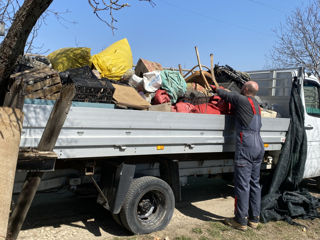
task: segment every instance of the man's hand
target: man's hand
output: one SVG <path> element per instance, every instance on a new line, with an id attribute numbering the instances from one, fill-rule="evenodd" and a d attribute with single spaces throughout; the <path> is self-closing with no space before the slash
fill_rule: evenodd
<path id="1" fill-rule="evenodd" d="M 215 85 L 210 85 L 211 88 L 214 93 L 216 93 L 217 88 L 216 87 Z"/>
<path id="2" fill-rule="evenodd" d="M 214 85 L 210 85 L 210 87 L 211 87 L 213 92 L 216 93 L 217 89 L 222 89 L 227 91 L 230 92 L 230 90 L 223 88 L 225 87 L 219 86 L 218 88 Z"/>

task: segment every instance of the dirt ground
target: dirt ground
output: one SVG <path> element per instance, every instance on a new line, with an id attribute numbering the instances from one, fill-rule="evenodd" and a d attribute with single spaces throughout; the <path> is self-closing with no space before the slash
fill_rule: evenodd
<path id="1" fill-rule="evenodd" d="M 219 179 L 197 178 L 191 178 L 187 186 L 183 187 L 182 192 L 183 202 L 177 204 L 173 217 L 167 228 L 162 231 L 153 233 L 148 235 L 134 236 L 113 221 L 112 216 L 104 209 L 95 202 L 95 198 L 88 196 L 83 196 L 75 195 L 63 189 L 57 192 L 37 194 L 18 239 L 21 240 L 41 239 L 49 240 L 53 239 L 66 240 L 75 240 L 128 239 L 132 240 L 157 239 L 169 239 L 182 240 L 197 239 L 201 240 L 212 239 L 320 239 L 320 219 L 310 220 L 297 220 L 302 226 L 293 226 L 281 221 L 261 224 L 257 230 L 250 229 L 244 233 L 226 226 L 221 223 L 222 218 L 233 216 L 233 187 L 231 183 Z M 314 194 L 320 197 L 319 191 L 314 188 L 312 182 L 307 184 L 310 191 Z"/>

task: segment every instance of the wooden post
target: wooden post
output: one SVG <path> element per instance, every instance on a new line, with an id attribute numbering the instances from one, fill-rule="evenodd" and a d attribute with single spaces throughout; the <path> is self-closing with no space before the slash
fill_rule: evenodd
<path id="1" fill-rule="evenodd" d="M 211 70 L 211 73 L 212 79 L 216 87 L 219 88 L 219 85 L 215 78 L 214 71 L 213 56 L 212 52 L 210 55 Z"/>
<path id="2" fill-rule="evenodd" d="M 0 198 L 0 239 L 4 239 L 7 233 L 7 229 L 10 210 L 12 198 L 12 194 L 17 163 L 23 120 L 23 114 L 22 110 L 24 101 L 23 92 L 23 85 L 21 82 L 17 83 L 11 85 L 9 91 L 5 96 L 6 100 L 0 110 L 0 193 L 1 191 Z"/>
<path id="3" fill-rule="evenodd" d="M 183 76 L 183 73 L 182 68 L 180 63 L 179 66 L 178 64 L 180 74 Z"/>
<path id="4" fill-rule="evenodd" d="M 52 110 L 46 126 L 39 143 L 38 148 L 39 151 L 52 151 L 55 145 L 72 103 L 72 100 L 75 94 L 75 89 L 73 84 L 63 86 L 59 99 L 56 102 Z M 13 240 L 17 239 L 19 233 L 26 216 L 30 207 L 42 178 L 43 174 L 42 172 L 29 172 L 27 176 L 22 189 L 18 197 L 17 203 L 9 220 L 7 235 L 7 240 Z"/>
<path id="5" fill-rule="evenodd" d="M 0 239 L 5 239 L 7 231 L 8 222 L 10 210 L 12 195 L 17 162 L 19 149 L 20 139 L 22 127 L 23 118 L 23 114 L 21 110 L 16 108 L 0 107 L 0 194 Z"/>
<path id="6" fill-rule="evenodd" d="M 206 78 L 203 73 L 202 64 L 201 66 L 200 58 L 197 46 L 195 46 L 195 49 L 198 63 L 200 70 L 200 74 L 203 79 L 206 86 L 207 90 L 210 90 L 211 88 Z"/>

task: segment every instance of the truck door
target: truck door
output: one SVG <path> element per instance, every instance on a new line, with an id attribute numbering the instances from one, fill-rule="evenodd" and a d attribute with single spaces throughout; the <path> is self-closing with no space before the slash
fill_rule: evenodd
<path id="1" fill-rule="evenodd" d="M 311 80 L 304 79 L 304 90 L 302 95 L 304 95 L 305 111 L 305 127 L 307 135 L 308 147 L 307 153 L 307 157 L 304 174 L 304 178 L 307 178 L 320 176 L 320 83 L 316 80 Z"/>

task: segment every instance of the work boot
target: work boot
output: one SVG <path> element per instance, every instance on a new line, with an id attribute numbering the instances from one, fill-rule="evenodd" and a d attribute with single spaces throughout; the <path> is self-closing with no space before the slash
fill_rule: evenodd
<path id="1" fill-rule="evenodd" d="M 258 229 L 257 228 L 259 224 L 259 219 L 260 221 L 259 217 L 252 217 L 254 218 L 249 218 L 248 222 L 248 226 L 254 229 Z"/>
<path id="2" fill-rule="evenodd" d="M 233 218 L 228 218 L 224 220 L 224 223 L 228 226 L 230 226 L 234 228 L 242 231 L 246 231 L 247 229 L 247 225 L 243 225 L 239 223 Z"/>

